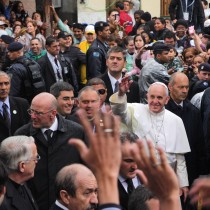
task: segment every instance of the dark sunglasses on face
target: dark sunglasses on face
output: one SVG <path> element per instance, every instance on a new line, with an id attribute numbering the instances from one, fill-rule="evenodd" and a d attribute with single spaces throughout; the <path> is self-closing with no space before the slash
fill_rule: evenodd
<path id="1" fill-rule="evenodd" d="M 96 91 L 101 95 L 104 95 L 106 92 L 106 90 L 104 89 L 100 89 Z"/>

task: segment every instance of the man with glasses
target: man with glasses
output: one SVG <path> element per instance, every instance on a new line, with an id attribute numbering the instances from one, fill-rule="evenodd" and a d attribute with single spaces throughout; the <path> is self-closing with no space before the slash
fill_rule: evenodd
<path id="1" fill-rule="evenodd" d="M 105 102 L 109 103 L 109 97 L 114 93 L 118 91 L 118 87 L 120 82 L 121 82 L 123 76 L 122 71 L 126 64 L 126 54 L 121 47 L 119 47 L 117 46 L 112 48 L 108 51 L 107 56 L 106 63 L 108 71 L 101 76 L 100 77 L 104 82 L 107 88 L 107 96 Z M 139 95 L 139 89 L 138 85 L 134 80 L 132 84 L 131 83 L 130 91 L 127 93 L 126 93 L 128 100 L 129 103 L 139 102 L 140 100 Z"/>
<path id="2" fill-rule="evenodd" d="M 20 210 L 24 209 L 31 210 L 38 210 L 38 207 L 33 197 L 29 188 L 27 186 L 25 182 L 34 177 L 34 172 L 36 165 L 40 159 L 40 157 L 37 152 L 37 148 L 34 141 L 34 137 L 20 136 L 14 136 L 6 139 L 1 143 L 0 152 L 0 160 L 4 163 L 7 168 L 8 172 L 8 176 L 9 178 L 6 183 L 6 192 L 5 197 L 2 204 L 0 208 L 2 210 Z"/>
<path id="3" fill-rule="evenodd" d="M 56 100 L 57 98 L 58 109 L 57 107 L 57 112 L 66 119 L 69 119 L 69 115 L 71 115 L 74 104 L 75 99 L 74 96 L 74 89 L 72 85 L 66 82 L 60 82 L 62 81 L 58 82 L 57 82 L 50 87 L 50 93 L 55 96 Z"/>
<path id="4" fill-rule="evenodd" d="M 35 198 L 39 206 L 39 210 L 44 210 L 49 209 L 52 204 L 55 200 L 54 187 L 54 183 L 55 177 L 58 171 L 63 167 L 72 163 L 81 163 L 81 159 L 79 154 L 77 150 L 72 146 L 68 144 L 70 138 L 84 139 L 84 134 L 83 130 L 81 126 L 69 120 L 64 119 L 61 115 L 57 115 L 57 111 L 58 107 L 56 98 L 52 94 L 44 92 L 34 97 L 32 101 L 30 109 L 28 111 L 31 116 L 31 122 L 25 125 L 16 131 L 15 135 L 22 135 L 33 136 L 35 140 L 37 147 L 38 151 L 42 158 L 38 164 L 36 169 L 34 178 L 30 182 L 30 187 Z"/>

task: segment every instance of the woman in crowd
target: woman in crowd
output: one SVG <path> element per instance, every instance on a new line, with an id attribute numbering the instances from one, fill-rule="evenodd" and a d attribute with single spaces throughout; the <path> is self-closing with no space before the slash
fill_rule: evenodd
<path id="1" fill-rule="evenodd" d="M 157 18 L 155 21 L 155 26 L 154 24 L 155 32 L 155 40 L 164 40 L 164 37 L 167 31 L 169 31 L 168 27 L 167 29 L 166 26 L 166 22 L 164 18 Z"/>
<path id="2" fill-rule="evenodd" d="M 46 41 L 44 36 L 40 33 L 39 32 L 38 28 L 37 30 L 37 26 L 36 22 L 32 21 L 28 21 L 26 27 L 27 25 L 26 33 L 24 35 L 20 37 L 18 41 L 24 45 L 24 50 L 27 51 L 30 49 L 30 41 L 31 39 L 36 37 L 37 39 L 38 37 L 41 42 L 43 50 L 44 48 L 45 50 L 45 41 Z"/>

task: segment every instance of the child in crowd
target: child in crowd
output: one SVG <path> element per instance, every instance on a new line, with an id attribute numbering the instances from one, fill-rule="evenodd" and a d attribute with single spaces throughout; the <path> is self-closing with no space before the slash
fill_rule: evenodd
<path id="1" fill-rule="evenodd" d="M 107 42 L 110 48 L 115 47 L 113 46 L 118 46 L 118 44 L 116 36 L 113 34 L 111 34 L 108 39 Z"/>
<path id="2" fill-rule="evenodd" d="M 168 70 L 168 74 L 170 75 L 174 73 L 174 72 L 181 71 L 181 73 L 184 69 L 182 63 L 182 62 L 178 56 L 178 54 L 175 48 L 171 45 L 169 45 L 170 49 L 168 56 L 169 56 L 169 63 L 165 64 L 166 69 Z"/>
<path id="3" fill-rule="evenodd" d="M 123 70 L 124 73 L 126 73 L 130 72 L 133 68 L 133 58 L 135 50 L 134 42 L 134 38 L 132 36 L 128 36 L 124 41 L 124 42 L 126 49 L 126 66 Z"/>
<path id="4" fill-rule="evenodd" d="M 142 67 L 145 63 L 147 59 L 151 58 L 150 51 L 145 48 L 145 38 L 141 34 L 137 34 L 134 38 L 135 51 L 134 55 L 133 64 L 133 68 L 128 74 L 129 76 L 134 75 L 138 76 Z"/>

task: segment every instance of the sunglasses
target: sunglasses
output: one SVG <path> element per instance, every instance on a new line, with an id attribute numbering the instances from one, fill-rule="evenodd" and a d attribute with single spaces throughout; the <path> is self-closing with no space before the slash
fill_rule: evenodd
<path id="1" fill-rule="evenodd" d="M 96 91 L 101 95 L 104 95 L 106 92 L 106 90 L 104 89 L 100 89 Z"/>

